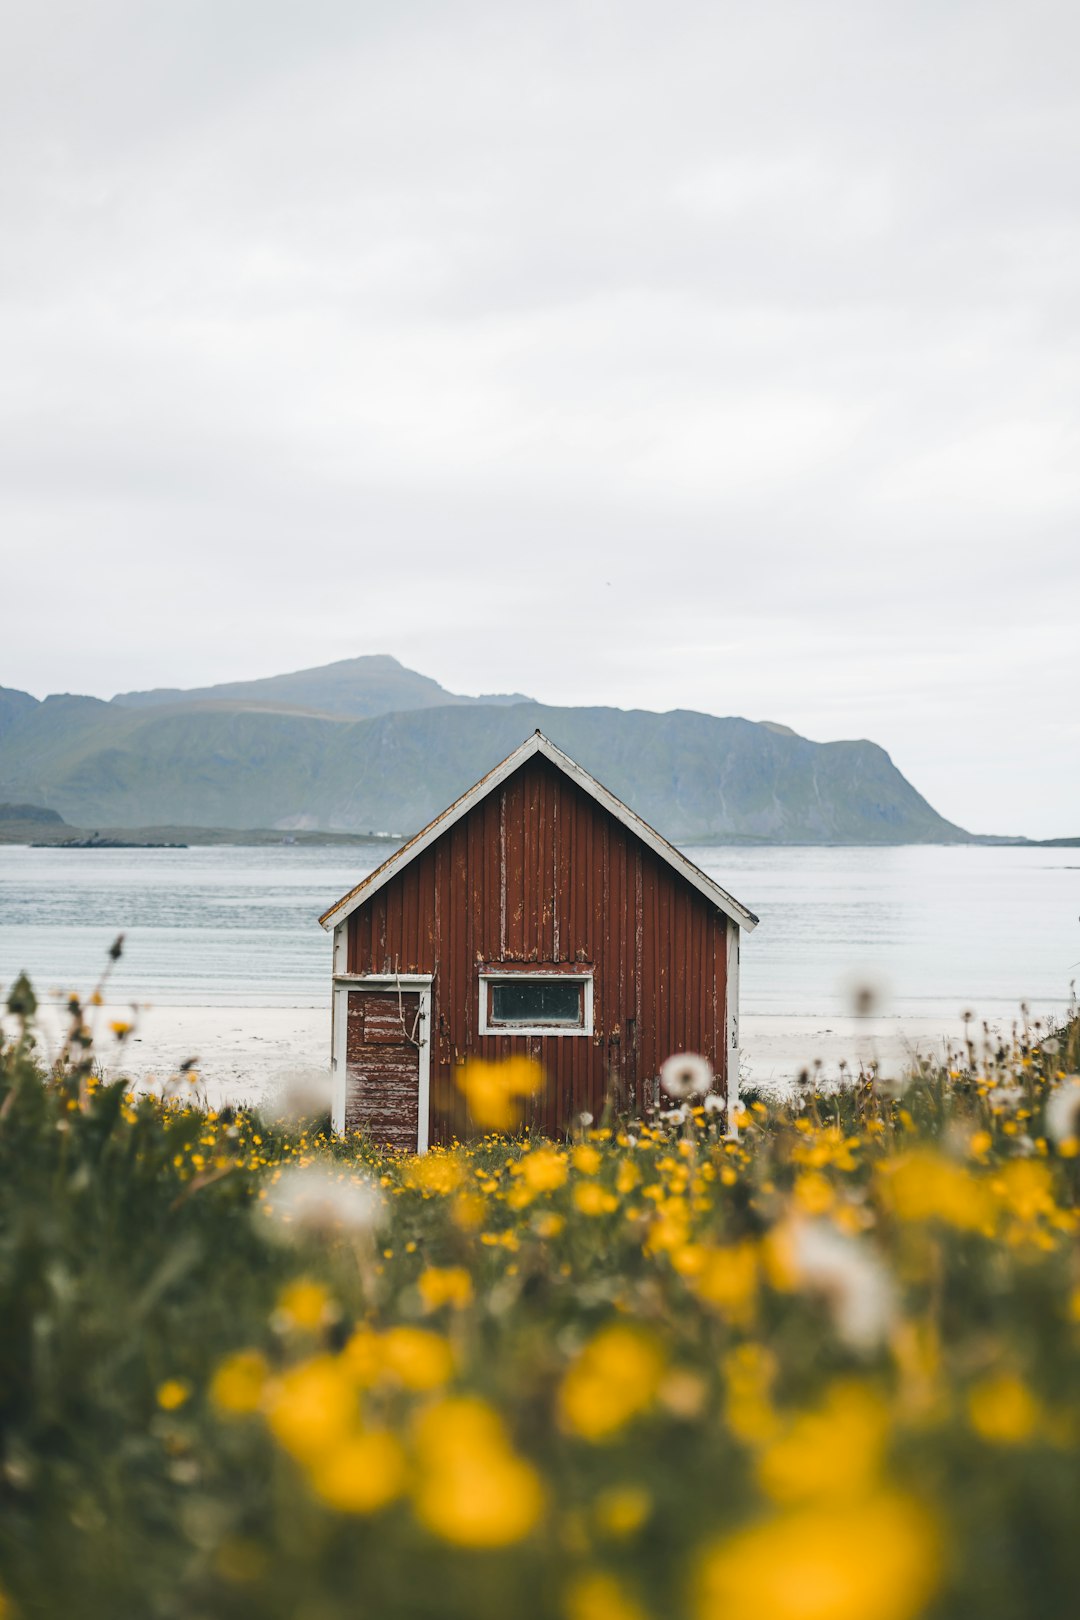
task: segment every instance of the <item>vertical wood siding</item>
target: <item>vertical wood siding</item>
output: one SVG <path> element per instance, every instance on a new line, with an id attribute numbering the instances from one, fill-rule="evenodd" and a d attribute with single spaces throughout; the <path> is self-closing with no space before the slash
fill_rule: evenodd
<path id="1" fill-rule="evenodd" d="M 354 912 L 348 923 L 349 973 L 432 973 L 431 1142 L 444 1143 L 469 1133 L 463 1099 L 454 1082 L 454 1067 L 470 1054 L 494 1059 L 525 1052 L 541 1060 L 547 1079 L 545 1091 L 533 1104 L 529 1124 L 556 1136 L 584 1109 L 598 1117 L 610 1089 L 631 1109 L 647 1104 L 662 1060 L 674 1052 L 693 1050 L 707 1056 L 726 1087 L 726 918 L 683 878 L 546 759 L 535 755 Z M 479 970 L 499 963 L 588 966 L 594 973 L 594 1034 L 552 1036 L 478 1035 Z"/>

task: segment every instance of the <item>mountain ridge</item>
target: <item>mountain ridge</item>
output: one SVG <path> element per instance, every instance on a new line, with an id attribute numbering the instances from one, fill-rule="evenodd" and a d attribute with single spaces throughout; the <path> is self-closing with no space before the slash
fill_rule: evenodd
<path id="1" fill-rule="evenodd" d="M 250 703 L 283 705 L 288 710 L 366 719 L 380 713 L 459 704 L 493 706 L 532 701 L 523 694 L 487 694 L 474 697 L 451 693 L 432 678 L 413 671 L 389 654 L 366 654 L 324 665 L 272 676 L 193 689 L 161 688 L 116 694 L 109 702 L 122 707 L 188 706 L 195 703 Z"/>
<path id="2" fill-rule="evenodd" d="M 895 767 L 885 750 L 867 739 L 815 743 L 780 724 L 676 710 L 665 713 L 594 706 L 554 707 L 524 699 L 428 701 L 443 688 L 390 659 L 376 656 L 282 677 L 235 685 L 244 691 L 222 698 L 220 688 L 197 688 L 187 693 L 121 694 L 111 701 L 63 693 L 43 700 L 0 688 L 0 798 L 52 808 L 78 827 L 192 826 L 410 834 L 430 819 L 538 728 L 674 842 L 866 843 L 967 842 L 973 836 L 939 815 Z M 388 700 L 407 687 L 414 707 L 355 717 L 349 710 Z M 298 695 L 337 705 L 333 710 L 288 705 Z M 349 693 L 350 670 L 359 688 Z"/>

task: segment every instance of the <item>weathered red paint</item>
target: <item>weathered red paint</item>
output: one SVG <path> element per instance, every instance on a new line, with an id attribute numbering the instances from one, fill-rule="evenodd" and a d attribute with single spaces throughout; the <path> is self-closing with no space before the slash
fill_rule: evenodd
<path id="1" fill-rule="evenodd" d="M 559 1134 L 584 1110 L 599 1118 L 609 1091 L 630 1109 L 649 1104 L 661 1062 L 673 1052 L 694 1051 L 706 1055 L 726 1089 L 726 930 L 734 925 L 681 875 L 545 757 L 535 754 L 356 909 L 347 920 L 347 973 L 432 974 L 430 1141 L 441 1144 L 468 1133 L 464 1100 L 454 1081 L 454 1069 L 470 1054 L 492 1059 L 525 1052 L 541 1060 L 547 1079 L 546 1090 L 532 1105 L 527 1122 L 544 1133 Z M 478 1035 L 480 973 L 502 964 L 591 967 L 594 975 L 594 1035 Z"/>

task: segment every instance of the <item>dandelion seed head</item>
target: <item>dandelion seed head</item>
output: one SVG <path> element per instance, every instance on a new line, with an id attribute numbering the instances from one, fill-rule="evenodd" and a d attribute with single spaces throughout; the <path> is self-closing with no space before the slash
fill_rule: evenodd
<path id="1" fill-rule="evenodd" d="M 660 1071 L 660 1085 L 669 1097 L 676 1099 L 706 1095 L 712 1086 L 714 1077 L 712 1067 L 704 1057 L 693 1053 L 674 1054 L 663 1062 Z"/>

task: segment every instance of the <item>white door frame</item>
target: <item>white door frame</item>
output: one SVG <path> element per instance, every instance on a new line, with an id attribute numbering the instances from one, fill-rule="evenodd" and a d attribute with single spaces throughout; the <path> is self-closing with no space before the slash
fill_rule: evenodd
<path id="1" fill-rule="evenodd" d="M 739 1132 L 736 1117 L 741 1107 L 740 1094 L 739 978 L 740 958 L 740 927 L 730 919 L 727 924 L 725 1000 L 726 1098 L 727 1131 L 729 1136 L 738 1139 Z"/>
<path id="2" fill-rule="evenodd" d="M 353 990 L 374 989 L 419 993 L 418 1096 L 417 1153 L 422 1154 L 428 1150 L 430 1129 L 430 1059 L 432 974 L 357 974 L 335 973 L 333 984 L 332 1023 L 332 1129 L 337 1134 L 344 1134 L 347 1072 L 346 1048 L 349 992 Z"/>

